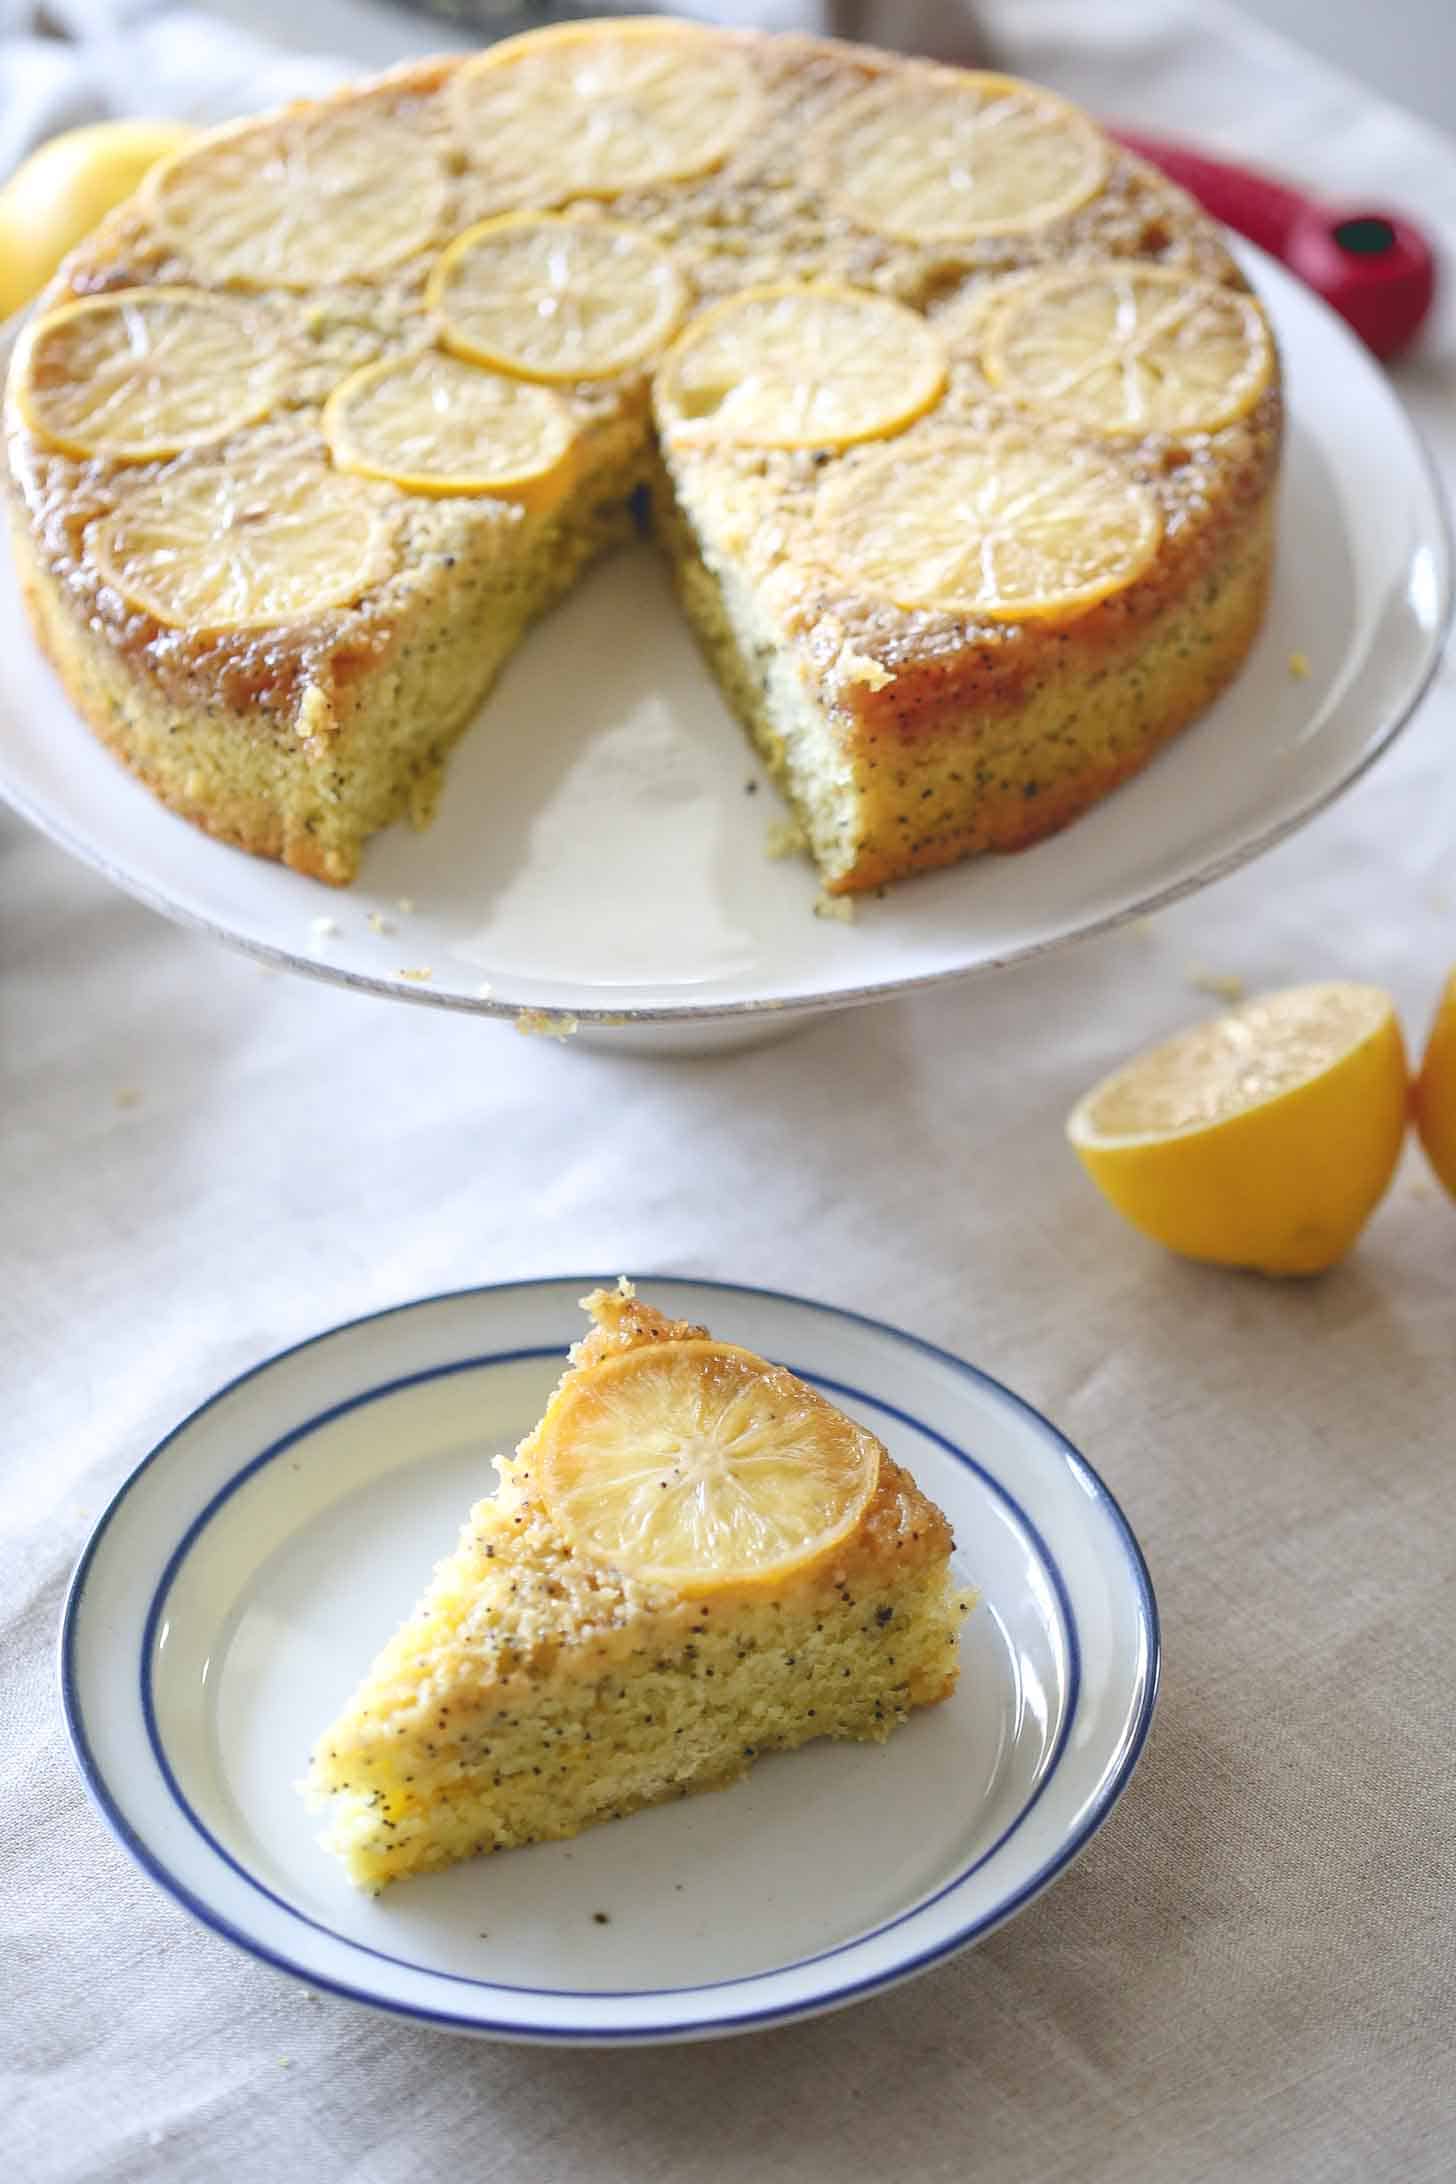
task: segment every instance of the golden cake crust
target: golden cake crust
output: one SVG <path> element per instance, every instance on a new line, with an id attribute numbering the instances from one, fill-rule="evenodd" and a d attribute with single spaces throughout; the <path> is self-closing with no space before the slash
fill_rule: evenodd
<path id="1" fill-rule="evenodd" d="M 771 602 L 775 635 L 832 723 L 854 795 L 838 830 L 810 829 L 828 886 L 863 888 L 985 848 L 1017 848 L 1053 830 L 1128 774 L 1205 705 L 1238 666 L 1258 625 L 1267 589 L 1281 420 L 1278 378 L 1250 415 L 1219 431 L 1127 446 L 1118 457 L 1158 498 L 1166 533 L 1152 567 L 1124 591 L 1068 622 L 991 622 L 895 608 L 827 573 L 802 533 L 817 466 L 812 455 L 672 455 L 667 478 L 648 431 L 648 371 L 568 388 L 584 455 L 569 504 L 534 512 L 490 495 L 439 502 L 380 483 L 376 496 L 396 542 L 394 572 L 350 606 L 263 630 L 167 629 L 117 595 L 87 557 L 86 528 L 114 502 L 117 466 L 62 454 L 37 439 L 9 403 L 7 439 L 18 567 L 33 626 L 78 709 L 113 751 L 174 808 L 227 841 L 336 884 L 351 879 L 366 835 L 399 816 L 427 817 L 445 756 L 528 621 L 554 601 L 595 554 L 630 533 L 629 498 L 650 481 L 687 611 L 736 708 L 795 799 L 803 798 L 739 651 L 724 637 L 713 560 L 724 547 Z M 1216 230 L 1179 191 L 1114 145 L 1097 194 L 1039 229 L 954 244 L 912 244 L 872 233 L 845 217 L 801 169 L 804 132 L 868 83 L 918 65 L 863 48 L 795 36 L 699 31 L 746 57 L 762 88 L 761 122 L 707 175 L 617 193 L 609 216 L 644 228 L 674 252 L 700 303 L 762 281 L 828 280 L 887 294 L 953 331 L 996 283 L 1028 268 L 1093 256 L 1139 259 L 1242 287 Z M 362 361 L 426 348 L 435 337 L 420 298 L 440 246 L 477 220 L 532 199 L 530 189 L 502 192 L 468 165 L 452 132 L 448 93 L 458 62 L 442 58 L 289 110 L 300 126 L 320 112 L 372 107 L 437 147 L 448 179 L 431 245 L 379 276 L 264 294 L 290 361 L 279 411 L 221 446 L 238 468 L 281 450 L 321 463 L 320 409 L 331 388 Z M 129 286 L 221 286 L 166 241 L 140 199 L 119 210 L 67 262 L 40 305 Z M 936 420 L 978 421 L 991 397 L 972 362 L 959 356 Z"/>

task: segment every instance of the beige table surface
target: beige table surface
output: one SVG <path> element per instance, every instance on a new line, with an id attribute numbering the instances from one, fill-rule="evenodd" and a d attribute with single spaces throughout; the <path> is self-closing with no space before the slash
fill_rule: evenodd
<path id="1" fill-rule="evenodd" d="M 992 983 L 824 1022 L 781 1046 L 724 1061 L 629 1063 L 276 977 L 133 906 L 13 819 L 0 819 L 0 1318 L 6 1491 L 0 1505 L 3 2081 L 8 2173 L 27 2184 L 133 2179 L 405 2184 L 405 2180 L 957 2180 L 1437 2180 L 1456 2172 L 1456 1215 L 1413 1155 L 1354 1257 L 1321 1283 L 1282 1287 L 1171 1262 L 1110 1217 L 1060 1145 L 1061 1115 L 1083 1085 L 1130 1047 L 1208 1007 L 1189 982 L 1202 965 L 1261 986 L 1334 973 L 1387 981 L 1418 1035 L 1456 949 L 1456 699 L 1449 670 L 1392 756 L 1294 843 L 1157 922 Z M 1145 1542 L 1165 1616 L 1165 1695 L 1136 1781 L 1102 1836 L 1054 1889 L 982 1947 L 904 1989 L 832 2018 L 734 2043 L 630 2054 L 511 2049 L 456 2041 L 309 1995 L 190 1924 L 118 1850 L 87 1803 L 60 1730 L 51 1668 L 61 1595 L 90 1523 L 132 1463 L 220 1380 L 332 1321 L 429 1290 L 608 1263 L 771 1283 L 890 1317 L 970 1355 L 1050 1412 L 1103 1470 Z M 1406 201 L 1456 245 L 1456 151 L 1354 85 L 1207 7 L 999 0 L 990 23 L 1004 59 L 1109 111 L 1183 127 L 1300 171 Z M 1456 320 L 1450 302 L 1401 385 L 1456 476 Z"/>

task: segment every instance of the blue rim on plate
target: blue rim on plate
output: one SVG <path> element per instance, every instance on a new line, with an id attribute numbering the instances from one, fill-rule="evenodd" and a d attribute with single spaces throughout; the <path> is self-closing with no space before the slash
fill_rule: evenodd
<path id="1" fill-rule="evenodd" d="M 519 2024 L 393 2000 L 301 1963 L 233 1923 L 178 1878 L 136 1832 L 114 1796 L 87 1736 L 75 1658 L 79 1621 L 89 1574 L 113 1522 L 140 1480 L 197 1421 L 236 1391 L 284 1362 L 352 1330 L 416 1312 L 509 1291 L 608 1286 L 615 1276 L 554 1276 L 441 1292 L 346 1320 L 271 1355 L 224 1384 L 196 1407 L 143 1458 L 114 1494 L 90 1535 L 68 1590 L 62 1620 L 59 1663 L 62 1705 L 70 1742 L 85 1784 L 114 1835 L 150 1878 L 199 1922 L 256 1958 L 319 1989 L 395 2016 L 476 2034 L 605 2045 L 632 2045 L 751 2029 L 815 2014 L 877 1993 L 983 1939 L 1049 1886 L 1085 1848 L 1125 1790 L 1147 1737 L 1162 1674 L 1160 1628 L 1154 1589 L 1142 1551 L 1115 1497 L 1088 1461 L 1039 1410 L 980 1368 L 913 1333 L 865 1314 L 761 1286 L 685 1276 L 634 1276 L 646 1286 L 668 1283 L 762 1299 L 857 1325 L 914 1349 L 995 1396 L 1034 1425 L 1107 1519 L 1131 1581 L 1146 1668 L 1117 1761 L 1065 1842 L 1021 1886 L 923 1951 L 860 1979 L 823 1987 L 807 2000 L 650 2028 L 556 2027 L 525 2033 Z M 189 1522 L 151 1592 L 137 1663 L 141 1712 L 154 1761 L 171 1799 L 214 1857 L 276 1908 L 355 1953 L 410 1972 L 488 1992 L 572 2003 L 704 1994 L 780 1977 L 860 1948 L 955 1892 L 1007 1844 L 1042 1799 L 1063 1760 L 1080 1705 L 1082 1644 L 1066 1580 L 1038 1527 L 1009 1488 L 946 1434 L 878 1395 L 805 1368 L 793 1368 L 837 1395 L 876 1407 L 933 1441 L 1007 1507 L 1032 1545 L 1054 1596 L 1068 1657 L 1067 1704 L 1053 1747 L 1028 1796 L 995 1841 L 928 1894 L 845 1941 L 754 1973 L 683 1986 L 618 1989 L 527 1988 L 416 1964 L 346 1936 L 275 1893 L 235 1858 L 200 1818 L 176 1779 L 157 1726 L 152 1685 L 157 1632 L 170 1588 L 197 1538 L 243 1484 L 324 1423 L 410 1386 L 487 1366 L 562 1355 L 560 1344 L 465 1356 L 375 1384 L 302 1420 L 233 1472 Z"/>

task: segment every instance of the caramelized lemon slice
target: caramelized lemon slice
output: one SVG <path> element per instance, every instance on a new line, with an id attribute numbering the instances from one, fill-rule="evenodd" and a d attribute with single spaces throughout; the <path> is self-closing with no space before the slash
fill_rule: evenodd
<path id="1" fill-rule="evenodd" d="M 1247 413 L 1271 383 L 1274 349 L 1260 306 L 1250 294 L 1160 267 L 1117 261 L 1056 269 L 1018 284 L 986 321 L 981 353 L 986 375 L 1011 397 L 1111 434 L 1213 431 Z"/>
<path id="2" fill-rule="evenodd" d="M 113 511 L 90 525 L 86 534 L 86 555 L 119 594 L 167 626 L 218 631 L 263 626 L 350 604 L 390 572 L 395 558 L 392 521 L 381 504 L 380 489 L 277 449 L 241 468 L 209 457 L 142 479 L 129 477 Z"/>
<path id="3" fill-rule="evenodd" d="M 12 379 L 18 411 L 29 429 L 71 455 L 103 455 L 122 462 L 144 462 L 206 444 L 264 416 L 276 398 L 285 372 L 278 330 L 258 306 L 188 288 L 157 287 L 123 290 L 66 303 L 36 321 L 23 338 Z"/>
<path id="4" fill-rule="evenodd" d="M 1067 619 L 1131 583 L 1149 564 L 1161 539 L 1161 516 L 1154 497 L 1107 456 L 1078 446 L 1045 443 L 1009 431 L 973 434 L 948 428 L 847 461 L 821 488 L 815 517 L 825 555 L 843 574 L 905 607 L 938 608 L 995 619 Z"/>
<path id="5" fill-rule="evenodd" d="M 1040 88 L 1003 75 L 919 70 L 899 72 L 854 95 L 831 112 L 809 143 L 809 172 L 835 203 L 855 221 L 878 232 L 909 242 L 951 243 L 1033 230 L 1074 210 L 1098 191 L 1108 170 L 1107 142 L 1086 116 Z"/>
<path id="6" fill-rule="evenodd" d="M 948 358 L 939 336 L 920 315 L 879 294 L 826 284 L 801 286 L 773 284 L 747 289 L 710 307 L 688 323 L 657 372 L 655 398 L 659 422 L 671 438 L 761 447 L 838 447 L 899 432 L 937 400 L 945 385 Z"/>
<path id="7" fill-rule="evenodd" d="M 577 196 L 609 197 L 623 191 L 702 174 L 717 166 L 750 127 L 759 99 L 748 58 L 695 27 L 655 19 L 562 26 L 502 42 L 469 61 L 455 73 L 450 89 L 453 123 L 476 168 L 509 189 L 529 185 L 536 200 L 559 203 Z"/>
<path id="8" fill-rule="evenodd" d="M 1193 1257 L 1285 1275 L 1319 1272 L 1344 1256 L 1391 1181 L 1407 1125 L 1407 1063 L 1390 995 L 1372 986 L 1330 981 L 1264 996 L 1139 1055 L 1088 1093 L 1069 1117 L 1068 1137 L 1095 1183 L 1130 1222 L 1171 1249 Z"/>
<path id="9" fill-rule="evenodd" d="M 774 1584 L 832 1552 L 857 1525 L 879 1482 L 880 1443 L 794 1376 L 747 1351 L 706 1339 L 644 1344 L 572 1376 L 550 1405 L 536 1440 L 542 1490 L 550 1515 L 575 1548 L 588 1558 L 694 1596 L 733 1586 Z"/>
<path id="10" fill-rule="evenodd" d="M 576 220 L 557 215 L 512 213 L 483 222 L 452 241 L 432 271 L 426 294 L 447 345 L 456 353 L 532 380 L 563 382 L 600 378 L 622 371 L 657 350 L 676 327 L 686 303 L 686 287 L 668 252 L 642 230 L 604 219 Z"/>
<path id="11" fill-rule="evenodd" d="M 432 351 L 409 359 L 381 361 L 361 368 L 335 389 L 324 408 L 323 425 L 336 465 L 343 470 L 391 481 L 411 491 L 439 496 L 488 493 L 521 494 L 559 472 L 573 444 L 573 424 L 565 404 L 546 389 Z"/>
<path id="12" fill-rule="evenodd" d="M 141 200 L 166 240 L 213 278 L 256 290 L 275 286 L 296 289 L 369 276 L 388 269 L 426 245 L 438 231 L 449 186 L 442 162 L 425 138 L 380 102 L 364 100 L 234 126 L 218 131 L 150 172 Z"/>

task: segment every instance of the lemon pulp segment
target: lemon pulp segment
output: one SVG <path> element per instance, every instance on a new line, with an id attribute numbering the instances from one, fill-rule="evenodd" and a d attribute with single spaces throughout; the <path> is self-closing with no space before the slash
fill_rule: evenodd
<path id="1" fill-rule="evenodd" d="M 755 81 L 747 58 L 692 26 L 653 21 L 568 25 L 497 45 L 464 64 L 453 79 L 450 95 L 454 126 L 474 165 L 509 189 L 528 184 L 537 200 L 558 203 L 579 196 L 609 197 L 630 189 L 701 174 L 717 166 L 747 130 L 758 102 Z"/>
<path id="2" fill-rule="evenodd" d="M 390 572 L 394 558 L 393 529 L 377 488 L 293 456 L 256 461 L 242 470 L 210 457 L 123 485 L 113 511 L 88 527 L 87 549 L 106 582 L 166 626 L 218 629 L 262 626 L 349 604 Z"/>
<path id="3" fill-rule="evenodd" d="M 199 290 L 160 286 L 116 291 L 63 304 L 34 323 L 24 336 L 13 379 L 17 404 L 26 424 L 50 443 L 74 455 L 104 455 L 125 463 L 148 461 L 210 442 L 264 416 L 277 397 L 285 366 L 279 331 L 259 307 Z"/>
<path id="4" fill-rule="evenodd" d="M 546 389 L 431 351 L 412 358 L 383 361 L 363 367 L 336 388 L 325 406 L 323 425 L 336 465 L 345 470 L 394 482 L 409 490 L 438 495 L 512 491 L 534 485 L 559 471 L 575 437 L 567 405 Z"/>
<path id="5" fill-rule="evenodd" d="M 564 1385 L 543 1419 L 539 1449 L 543 1494 L 553 1519 L 578 1551 L 598 1562 L 694 1595 L 736 1585 L 773 1583 L 829 1553 L 856 1526 L 879 1480 L 879 1443 L 791 1374 L 744 1350 L 706 1340 L 685 1340 L 633 1349 L 577 1374 Z"/>
<path id="6" fill-rule="evenodd" d="M 1053 617 L 1078 613 L 1132 582 L 1150 563 L 1162 534 L 1161 517 L 1154 496 L 1103 453 L 1008 432 L 975 434 L 947 428 L 846 461 L 821 487 L 815 516 L 825 557 L 845 575 L 905 607 L 939 608 L 998 619 Z"/>
<path id="7" fill-rule="evenodd" d="M 811 170 L 840 208 L 867 227 L 904 241 L 946 243 L 1031 230 L 1075 210 L 1098 191 L 1107 173 L 1108 151 L 1103 136 L 1085 116 L 1038 88 L 999 75 L 966 73 L 952 77 L 918 69 L 889 77 L 852 96 L 828 116 L 810 147 Z"/>
<path id="8" fill-rule="evenodd" d="M 448 346 L 459 354 L 530 379 L 563 382 L 610 376 L 654 353 L 675 329 L 685 307 L 686 287 L 669 253 L 643 230 L 605 219 L 577 220 L 545 214 L 506 214 L 474 226 L 450 244 L 432 270 L 426 296 Z"/>
<path id="9" fill-rule="evenodd" d="M 874 293 L 831 285 L 770 284 L 746 289 L 698 314 L 677 338 L 655 377 L 657 418 L 671 438 L 770 448 L 843 446 L 900 431 L 934 403 L 946 384 L 947 360 L 943 342 L 926 320 L 904 306 Z"/>
<path id="10" fill-rule="evenodd" d="M 1220 284 L 1191 278 L 1168 268 L 1121 262 L 1065 267 L 1018 283 L 986 321 L 981 361 L 991 382 L 1014 399 L 1064 415 L 1100 432 L 1115 434 L 1212 431 L 1247 414 L 1272 380 L 1274 349 L 1262 312 L 1252 295 Z"/>
<path id="11" fill-rule="evenodd" d="M 143 188 L 144 203 L 165 238 L 212 277 L 247 288 L 307 289 L 319 283 L 367 276 L 395 266 L 429 243 L 439 230 L 449 181 L 440 157 L 424 137 L 375 100 L 324 106 L 307 115 L 291 113 L 221 129 L 151 171 Z"/>

